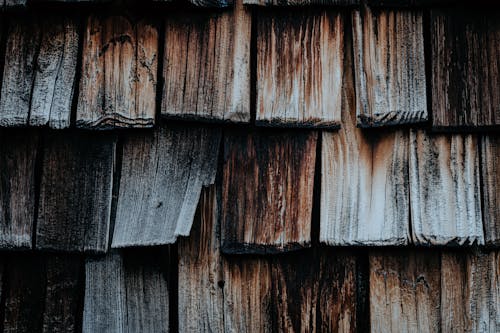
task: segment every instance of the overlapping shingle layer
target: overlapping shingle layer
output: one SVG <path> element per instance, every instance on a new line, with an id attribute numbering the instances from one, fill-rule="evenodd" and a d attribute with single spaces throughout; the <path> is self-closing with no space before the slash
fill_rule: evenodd
<path id="1" fill-rule="evenodd" d="M 500 8 L 487 0 L 475 7 L 463 1 L 155 1 L 2 1 L 0 51 L 0 241 L 0 330 L 7 332 L 432 332 L 497 332 L 500 328 L 500 24 Z"/>

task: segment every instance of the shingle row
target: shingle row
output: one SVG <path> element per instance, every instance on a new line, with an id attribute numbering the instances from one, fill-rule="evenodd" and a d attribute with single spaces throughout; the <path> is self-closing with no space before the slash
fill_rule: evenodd
<path id="1" fill-rule="evenodd" d="M 499 27 L 497 9 L 485 8 L 470 11 L 466 8 L 392 9 L 365 6 L 358 9 L 308 8 L 301 11 L 250 9 L 238 3 L 233 9 L 222 11 L 167 12 L 163 15 L 104 13 L 81 17 L 53 15 L 19 14 L 7 16 L 6 47 L 0 105 L 0 124 L 4 126 L 48 126 L 52 128 L 66 128 L 73 125 L 87 129 L 137 128 L 152 127 L 159 117 L 217 122 L 254 123 L 260 126 L 332 128 L 342 127 L 341 110 L 342 81 L 345 72 L 354 69 L 357 127 L 377 127 L 395 125 L 429 125 L 436 130 L 474 131 L 497 128 L 500 122 Z M 344 67 L 345 48 L 352 48 L 352 67 Z"/>

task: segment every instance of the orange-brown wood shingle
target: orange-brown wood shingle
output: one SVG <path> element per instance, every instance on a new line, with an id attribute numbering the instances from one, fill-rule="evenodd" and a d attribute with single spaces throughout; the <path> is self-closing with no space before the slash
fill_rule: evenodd
<path id="1" fill-rule="evenodd" d="M 264 252 L 284 251 L 309 246 L 311 239 L 312 200 L 316 153 L 317 132 L 288 132 L 272 133 L 265 131 L 250 133 L 233 131 L 226 134 L 224 142 L 223 189 L 222 202 L 222 250 L 228 252 Z"/>
<path id="2" fill-rule="evenodd" d="M 119 127 L 150 127 L 154 124 L 155 116 L 158 52 L 158 31 L 153 21 L 146 19 L 137 20 L 121 16 L 108 16 L 90 15 L 87 20 L 83 44 L 83 61 L 76 121 L 77 126 L 81 128 L 100 129 Z"/>

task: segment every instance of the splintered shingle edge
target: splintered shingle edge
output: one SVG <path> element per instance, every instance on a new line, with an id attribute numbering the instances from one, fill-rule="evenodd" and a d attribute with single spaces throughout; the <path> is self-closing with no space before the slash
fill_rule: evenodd
<path id="1" fill-rule="evenodd" d="M 196 128 L 167 128 L 163 126 L 151 133 L 132 135 L 126 139 L 124 143 L 120 190 L 118 199 L 116 220 L 112 244 L 112 248 L 169 244 L 174 243 L 179 235 L 189 235 L 202 187 L 214 184 L 217 167 L 217 162 L 221 133 L 220 129 Z"/>

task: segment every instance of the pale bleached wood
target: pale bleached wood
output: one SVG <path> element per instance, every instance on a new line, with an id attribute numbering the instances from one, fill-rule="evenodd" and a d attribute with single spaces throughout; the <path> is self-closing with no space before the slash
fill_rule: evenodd
<path id="1" fill-rule="evenodd" d="M 38 133 L 33 131 L 25 131 L 3 130 L 0 133 L 0 213 L 0 248 L 5 249 L 17 249 L 21 248 L 28 249 L 32 247 L 32 240 L 33 224 L 35 213 L 35 165 L 38 152 Z"/>
<path id="2" fill-rule="evenodd" d="M 420 245 L 457 245 L 484 244 L 480 193 L 478 139 L 473 135 L 437 135 L 429 133 L 424 130 L 412 130 L 410 137 L 410 198 L 412 234 L 413 242 Z"/>
<path id="3" fill-rule="evenodd" d="M 441 304 L 442 332 L 497 332 L 500 328 L 500 313 L 497 308 L 500 303 L 500 256 L 498 251 L 492 251 L 488 253 L 477 252 L 473 253 L 462 253 L 444 252 L 441 259 L 442 265 L 441 287 L 442 291 Z"/>
<path id="4" fill-rule="evenodd" d="M 496 135 L 486 135 L 481 138 L 482 157 L 481 162 L 482 179 L 483 211 L 485 243 L 489 245 L 500 245 L 500 136 Z"/>
<path id="5" fill-rule="evenodd" d="M 125 254 L 119 253 L 111 253 L 104 257 L 86 258 L 86 272 L 85 295 L 83 319 L 83 333 L 104 332 L 117 333 L 128 332 L 169 332 L 168 289 L 164 264 L 168 262 L 167 258 L 163 255 L 164 251 L 155 249 L 136 253 L 130 252 Z"/>
<path id="6" fill-rule="evenodd" d="M 441 297 L 440 262 L 440 255 L 438 251 L 411 251 L 404 250 L 404 252 L 384 251 L 372 252 L 370 256 L 370 319 L 372 332 L 438 332 L 440 328 L 440 316 L 439 309 Z"/>
<path id="7" fill-rule="evenodd" d="M 167 127 L 163 125 L 151 132 L 132 134 L 126 137 L 123 144 L 123 157 L 120 186 L 112 247 L 144 246 L 174 243 L 179 235 L 189 235 L 202 187 L 214 183 L 217 166 L 217 162 L 221 133 L 219 129 L 180 127 Z"/>
<path id="8" fill-rule="evenodd" d="M 356 117 L 355 94 L 352 71 L 344 71 L 344 85 L 342 95 L 342 128 L 337 132 L 324 132 L 322 139 L 320 241 L 329 245 L 400 245 L 407 244 L 410 238 L 409 223 L 409 196 L 408 163 L 409 134 L 407 130 L 386 131 L 382 133 L 367 133 L 356 127 Z M 350 39 L 347 39 L 344 68 L 352 68 Z"/>
<path id="9" fill-rule="evenodd" d="M 252 132 L 227 132 L 224 142 L 223 190 L 222 203 L 222 250 L 229 253 L 272 252 L 286 251 L 310 246 L 313 197 L 313 189 L 316 155 L 317 132 L 281 132 L 277 133 L 264 131 Z"/>
<path id="10" fill-rule="evenodd" d="M 212 185 L 208 188 L 203 189 L 189 238 L 179 238 L 179 332 L 224 332 L 223 295 L 223 290 L 220 284 L 223 280 L 222 273 L 222 259 L 220 255 L 220 233 L 218 199 L 221 195 L 217 193 L 216 185 Z"/>
<path id="11" fill-rule="evenodd" d="M 85 252 L 106 252 L 108 248 L 108 242 L 110 223 L 115 145 L 116 137 L 107 133 L 97 135 L 93 133 L 50 133 L 45 138 L 37 224 L 36 236 L 38 249 Z"/>
<path id="12" fill-rule="evenodd" d="M 357 124 L 362 127 L 373 127 L 425 122 L 428 118 L 426 92 L 426 83 L 424 53 L 423 15 L 422 11 L 414 10 L 379 10 L 366 7 L 361 11 L 356 9 L 353 13 L 353 37 L 356 91 L 357 103 Z"/>
<path id="13" fill-rule="evenodd" d="M 87 20 L 83 45 L 83 63 L 77 112 L 77 127 L 102 129 L 117 127 L 150 127 L 154 125 L 156 94 L 158 51 L 158 35 L 157 28 L 151 20 L 135 20 L 120 16 L 111 16 L 103 17 L 92 15 Z"/>
<path id="14" fill-rule="evenodd" d="M 496 9 L 478 10 L 472 7 L 465 7 L 460 9 L 433 9 L 430 16 L 431 34 L 430 38 L 432 53 L 432 94 L 433 126 L 438 129 L 462 129 L 469 130 L 478 127 L 498 127 L 500 123 L 500 61 L 500 10 Z"/>
<path id="15" fill-rule="evenodd" d="M 340 126 L 341 93 L 343 70 L 344 40 L 344 21 L 342 13 L 316 10 L 306 10 L 281 13 L 273 12 L 259 14 L 257 24 L 257 124 L 272 126 L 325 127 L 336 127 Z"/>
<path id="16" fill-rule="evenodd" d="M 53 128 L 62 128 L 69 127 L 71 112 L 71 107 L 75 81 L 76 65 L 78 54 L 78 24 L 75 19 L 49 16 L 41 17 L 29 15 L 25 17 L 16 17 L 10 22 L 8 31 L 4 72 L 0 103 L 0 125 L 5 126 L 47 125 Z"/>
<path id="17" fill-rule="evenodd" d="M 271 268 L 268 261 L 263 258 L 248 258 L 244 260 L 237 257 L 228 257 L 223 260 L 224 282 L 224 324 L 225 332 L 239 332 L 243 333 L 260 332 L 264 333 L 272 331 L 271 294 L 272 283 Z"/>
<path id="18" fill-rule="evenodd" d="M 78 54 L 79 32 L 79 25 L 75 19 L 54 17 L 55 18 L 44 18 L 40 27 L 42 31 L 40 50 L 37 58 L 35 75 L 32 90 L 31 105 L 29 117 L 29 125 L 39 126 L 46 125 L 52 128 L 66 128 L 70 126 L 71 110 L 73 98 Z"/>
<path id="19" fill-rule="evenodd" d="M 172 14 L 165 20 L 165 48 L 163 78 L 164 82 L 161 114 L 167 117 L 215 121 L 248 122 L 250 118 L 250 50 L 251 22 L 250 11 L 237 1 L 233 10 L 220 13 L 190 13 L 186 15 Z"/>

